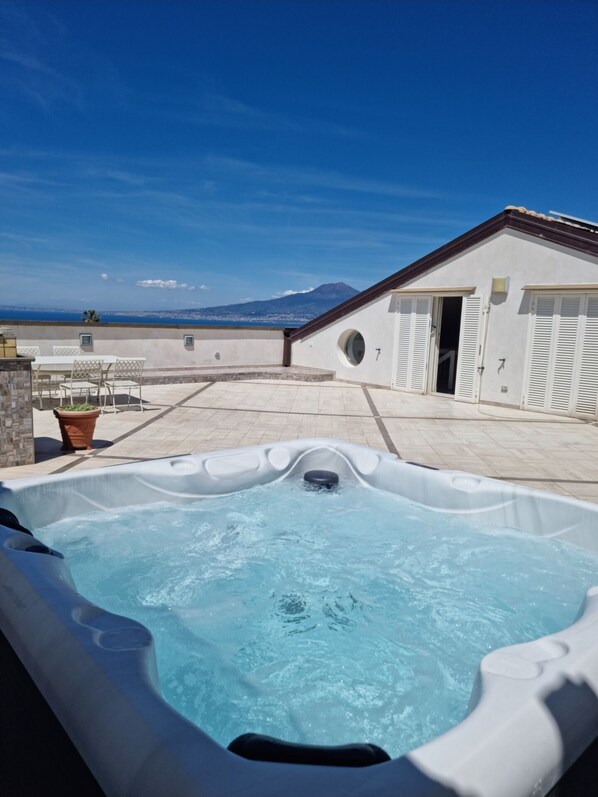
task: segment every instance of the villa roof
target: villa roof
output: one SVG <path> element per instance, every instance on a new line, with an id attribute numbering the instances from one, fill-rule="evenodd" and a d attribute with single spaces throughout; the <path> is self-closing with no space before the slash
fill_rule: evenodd
<path id="1" fill-rule="evenodd" d="M 509 205 L 500 213 L 414 262 L 291 332 L 290 340 L 299 340 L 319 330 L 428 271 L 505 229 L 513 230 L 593 256 L 598 258 L 598 226 L 568 216 L 552 217 L 524 208 Z"/>

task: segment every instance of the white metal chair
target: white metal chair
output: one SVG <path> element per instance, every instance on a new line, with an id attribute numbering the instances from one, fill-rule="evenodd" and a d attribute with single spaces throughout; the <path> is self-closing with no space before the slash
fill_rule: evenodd
<path id="1" fill-rule="evenodd" d="M 60 384 L 64 377 L 62 374 L 53 374 L 46 372 L 41 372 L 40 367 L 32 364 L 32 392 L 37 394 L 40 410 L 43 410 L 43 394 L 47 393 L 48 397 L 51 399 L 58 395 Z"/>
<path id="2" fill-rule="evenodd" d="M 32 392 L 38 396 L 40 410 L 43 409 L 43 393 L 47 393 L 51 399 L 57 393 L 62 376 L 58 375 L 53 375 L 46 372 L 40 372 L 39 368 L 32 364 Z M 34 358 L 40 355 L 40 346 L 17 346 L 17 354 L 20 355 Z"/>
<path id="3" fill-rule="evenodd" d="M 89 401 L 90 393 L 96 390 L 98 405 L 100 402 L 100 393 L 102 385 L 102 363 L 101 359 L 91 359 L 79 360 L 75 359 L 72 368 L 70 376 L 60 384 L 61 401 L 65 401 L 68 393 L 73 404 L 75 397 L 85 395 L 87 404 Z"/>
<path id="4" fill-rule="evenodd" d="M 111 394 L 114 413 L 116 410 L 115 393 L 119 390 L 128 391 L 127 407 L 129 405 L 132 391 L 137 389 L 139 393 L 139 402 L 140 410 L 143 411 L 142 394 L 141 396 L 142 374 L 145 358 L 117 358 L 116 363 L 111 367 L 105 380 L 103 386 L 107 389 L 107 393 L 104 398 L 104 406 L 106 406 L 107 397 Z"/>
<path id="5" fill-rule="evenodd" d="M 78 346 L 70 346 L 55 345 L 53 348 L 53 356 L 77 356 L 82 354 Z M 69 375 L 68 372 L 64 372 L 58 376 L 61 382 L 67 379 Z"/>

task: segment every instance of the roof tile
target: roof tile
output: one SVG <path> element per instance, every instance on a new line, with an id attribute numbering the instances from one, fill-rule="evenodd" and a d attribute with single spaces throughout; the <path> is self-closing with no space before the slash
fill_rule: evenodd
<path id="1" fill-rule="evenodd" d="M 522 206 L 509 205 L 505 207 L 505 211 L 516 211 L 526 215 L 532 216 L 555 223 L 586 230 L 595 234 L 598 234 L 598 229 L 592 226 L 587 226 L 582 223 L 578 223 L 568 220 L 551 216 L 528 209 Z"/>

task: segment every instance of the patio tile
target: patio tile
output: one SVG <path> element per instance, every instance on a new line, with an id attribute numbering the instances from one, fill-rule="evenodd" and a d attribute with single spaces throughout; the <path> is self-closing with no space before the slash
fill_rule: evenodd
<path id="1" fill-rule="evenodd" d="M 50 410 L 33 410 L 38 462 L 28 466 L 0 469 L 0 480 L 47 474 L 71 465 L 72 470 L 104 467 L 120 462 L 167 456 L 197 450 L 204 451 L 298 438 L 333 437 L 388 451 L 379 423 L 402 458 L 439 467 L 466 470 L 528 484 L 598 502 L 598 426 L 577 419 L 526 412 L 516 409 L 463 404 L 449 398 L 402 393 L 382 388 L 367 388 L 380 419 L 376 421 L 361 385 L 339 382 L 278 382 L 274 380 L 249 380 L 232 382 L 150 385 L 143 389 L 145 412 L 126 407 L 115 413 L 108 411 L 98 418 L 96 441 L 106 441 L 106 448 L 97 448 L 92 456 L 62 454 L 56 421 Z"/>
<path id="2" fill-rule="evenodd" d="M 598 480 L 591 482 L 568 482 L 562 485 L 564 489 L 568 491 L 572 495 L 583 499 L 584 500 L 598 501 Z"/>

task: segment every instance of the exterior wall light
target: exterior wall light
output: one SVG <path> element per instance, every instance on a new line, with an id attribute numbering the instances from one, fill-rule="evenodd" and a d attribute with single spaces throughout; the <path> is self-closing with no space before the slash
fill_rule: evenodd
<path id="1" fill-rule="evenodd" d="M 93 345 L 93 338 L 91 333 L 79 333 L 80 345 L 82 347 L 89 347 Z"/>
<path id="2" fill-rule="evenodd" d="M 507 294 L 509 289 L 509 277 L 493 277 L 492 280 L 491 292 L 494 294 Z"/>
<path id="3" fill-rule="evenodd" d="M 184 335 L 184 344 L 185 348 L 193 348 L 194 346 L 194 336 L 192 335 Z"/>

